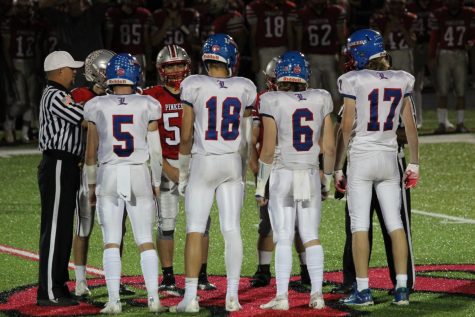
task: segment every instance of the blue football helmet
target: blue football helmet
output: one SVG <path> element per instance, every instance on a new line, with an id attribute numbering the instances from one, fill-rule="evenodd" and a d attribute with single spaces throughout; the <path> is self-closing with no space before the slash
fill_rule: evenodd
<path id="1" fill-rule="evenodd" d="M 224 63 L 227 65 L 228 71 L 229 76 L 232 76 L 237 70 L 239 63 L 239 53 L 237 45 L 230 35 L 220 33 L 210 35 L 204 43 L 202 49 L 202 59 L 205 64 L 206 70 L 208 71 L 206 64 L 206 61 L 216 61 Z"/>
<path id="2" fill-rule="evenodd" d="M 107 86 L 116 85 L 131 85 L 135 87 L 141 78 L 141 67 L 136 58 L 131 55 L 127 53 L 121 53 L 112 57 L 107 65 L 106 70 L 106 82 Z"/>
<path id="3" fill-rule="evenodd" d="M 308 82 L 310 75 L 310 68 L 309 63 L 305 57 L 305 55 L 300 52 L 296 51 L 288 51 L 279 57 L 280 58 L 276 65 L 275 70 L 276 78 L 277 82 L 287 82 L 302 83 L 306 84 Z"/>
<path id="4" fill-rule="evenodd" d="M 352 33 L 350 37 L 347 40 L 347 51 L 353 61 L 355 68 L 359 70 L 365 68 L 369 60 L 384 56 L 388 55 L 387 54 L 384 48 L 384 41 L 380 33 L 374 30 L 370 29 L 362 29 Z"/>

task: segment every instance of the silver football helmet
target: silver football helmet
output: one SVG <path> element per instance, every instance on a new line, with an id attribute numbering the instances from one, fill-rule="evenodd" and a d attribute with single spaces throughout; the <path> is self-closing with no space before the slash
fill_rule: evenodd
<path id="1" fill-rule="evenodd" d="M 181 47 L 177 45 L 166 45 L 158 54 L 156 60 L 156 66 L 161 79 L 162 83 L 168 86 L 178 89 L 181 83 L 191 72 L 191 59 L 185 50 Z M 174 64 L 184 64 L 185 66 L 184 70 L 180 71 L 166 71 L 165 66 Z"/>
<path id="2" fill-rule="evenodd" d="M 265 75 L 266 79 L 266 84 L 269 91 L 275 91 L 277 87 L 276 86 L 276 76 L 275 71 L 276 65 L 279 60 L 279 59 L 278 55 L 269 61 L 263 74 Z"/>
<path id="3" fill-rule="evenodd" d="M 85 67 L 84 74 L 87 81 L 95 83 L 104 88 L 107 87 L 106 83 L 106 79 L 105 72 L 107 65 L 110 60 L 116 53 L 109 50 L 104 49 L 100 49 L 92 52 L 87 56 L 84 63 Z"/>

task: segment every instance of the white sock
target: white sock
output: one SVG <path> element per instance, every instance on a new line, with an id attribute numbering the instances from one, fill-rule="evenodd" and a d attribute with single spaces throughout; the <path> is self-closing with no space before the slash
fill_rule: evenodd
<path id="1" fill-rule="evenodd" d="M 464 121 L 464 110 L 457 110 L 456 113 L 457 120 L 457 124 L 463 123 Z"/>
<path id="2" fill-rule="evenodd" d="M 188 304 L 192 300 L 197 297 L 198 278 L 190 278 L 186 277 L 185 280 L 185 292 L 183 300 L 181 301 L 180 302 L 177 306 L 180 310 L 184 310 Z"/>
<path id="3" fill-rule="evenodd" d="M 233 230 L 229 231 L 224 231 L 223 236 L 225 243 L 225 263 L 226 269 L 227 279 L 235 279 L 239 280 L 240 276 L 243 257 L 243 248 L 241 236 L 239 230 Z"/>
<path id="4" fill-rule="evenodd" d="M 357 290 L 360 292 L 361 291 L 369 288 L 369 278 L 360 278 L 356 277 L 357 286 Z"/>
<path id="5" fill-rule="evenodd" d="M 155 301 L 159 301 L 158 292 L 158 257 L 155 248 L 151 250 L 147 250 L 140 253 L 141 260 L 140 262 L 146 288 L 148 293 L 148 298 L 152 297 Z"/>
<path id="6" fill-rule="evenodd" d="M 448 110 L 445 108 L 437 108 L 437 113 L 439 124 L 445 124 L 447 119 Z"/>
<path id="7" fill-rule="evenodd" d="M 407 281 L 408 277 L 407 274 L 397 274 L 396 277 L 396 289 L 399 288 L 403 287 L 406 288 L 407 286 Z"/>
<path id="8" fill-rule="evenodd" d="M 226 301 L 230 300 L 232 297 L 234 301 L 238 301 L 238 295 L 239 281 L 239 277 L 238 279 L 232 278 L 228 278 L 227 280 L 227 284 Z"/>
<path id="9" fill-rule="evenodd" d="M 81 281 L 85 281 L 86 279 L 86 266 L 84 265 L 75 265 L 75 275 L 76 281 L 77 283 Z"/>
<path id="10" fill-rule="evenodd" d="M 271 251 L 266 251 L 258 250 L 259 264 L 260 265 L 270 265 L 272 258 L 273 252 Z"/>
<path id="11" fill-rule="evenodd" d="M 307 260 L 307 268 L 311 281 L 311 294 L 317 293 L 322 293 L 323 274 L 324 262 L 324 258 L 323 249 L 321 245 L 310 246 L 310 247 L 306 248 Z"/>
<path id="12" fill-rule="evenodd" d="M 303 265 L 307 265 L 307 258 L 305 250 L 304 252 L 303 252 L 299 254 L 300 264 Z"/>
<path id="13" fill-rule="evenodd" d="M 114 302 L 120 299 L 119 291 L 120 287 L 121 267 L 121 263 L 120 252 L 119 248 L 109 248 L 104 250 L 103 255 L 103 266 L 105 274 L 106 283 L 109 297 L 109 302 Z"/>
<path id="14" fill-rule="evenodd" d="M 276 246 L 275 253 L 275 266 L 276 276 L 277 296 L 284 295 L 288 293 L 288 286 L 291 272 L 292 268 L 292 252 L 291 241 L 279 241 Z"/>

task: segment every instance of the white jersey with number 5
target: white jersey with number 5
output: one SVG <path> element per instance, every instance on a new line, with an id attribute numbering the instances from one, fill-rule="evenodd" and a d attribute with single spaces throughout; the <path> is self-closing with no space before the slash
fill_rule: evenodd
<path id="1" fill-rule="evenodd" d="M 344 98 L 356 99 L 356 119 L 354 133 L 349 146 L 349 151 L 353 153 L 361 153 L 369 151 L 397 151 L 397 144 L 396 131 L 404 97 L 412 95 L 414 81 L 414 77 L 410 74 L 404 71 L 394 71 L 390 70 L 386 71 L 361 70 L 359 71 L 352 71 L 340 76 L 337 83 L 339 91 Z"/>
<path id="2" fill-rule="evenodd" d="M 256 88 L 252 81 L 242 77 L 216 78 L 204 75 L 193 75 L 186 78 L 181 84 L 181 102 L 193 107 L 195 117 L 194 124 L 194 138 L 192 150 L 193 154 L 213 155 L 218 154 L 234 153 L 238 151 L 241 140 L 241 130 L 240 123 L 246 108 L 252 108 L 256 98 Z"/>
<path id="3" fill-rule="evenodd" d="M 151 97 L 137 94 L 129 94 L 127 95 L 108 95 L 95 97 L 85 104 L 84 116 L 86 121 L 94 123 L 96 126 L 99 138 L 98 161 L 101 164 L 122 165 L 120 164 L 141 164 L 146 162 L 149 158 L 148 148 L 146 140 L 148 130 L 148 126 L 151 121 L 158 120 L 161 116 L 161 108 L 160 103 Z"/>
<path id="4" fill-rule="evenodd" d="M 333 104 L 331 96 L 326 90 L 318 89 L 309 89 L 309 90 L 298 92 L 285 92 L 281 91 L 271 92 L 267 92 L 260 97 L 260 115 L 265 116 L 272 117 L 275 121 L 277 128 L 278 134 L 275 163 L 277 168 L 283 166 L 292 169 L 304 169 L 318 167 L 318 157 L 320 150 L 318 143 L 322 126 L 325 117 L 331 113 L 333 109 Z"/>

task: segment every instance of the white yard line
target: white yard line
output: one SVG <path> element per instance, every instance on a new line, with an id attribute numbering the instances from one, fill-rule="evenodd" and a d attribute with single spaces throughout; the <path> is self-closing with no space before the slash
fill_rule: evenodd
<path id="1" fill-rule="evenodd" d="M 19 257 L 24 258 L 35 261 L 39 261 L 39 255 L 36 253 L 24 250 L 19 249 L 9 246 L 0 244 L 0 253 L 8 254 Z M 86 272 L 89 274 L 97 276 L 104 276 L 104 271 L 100 269 L 88 266 L 87 265 Z M 69 262 L 68 267 L 70 270 L 74 270 L 74 264 L 71 262 Z"/>
<path id="2" fill-rule="evenodd" d="M 0 157 L 7 158 L 18 155 L 38 155 L 42 153 L 37 149 L 39 148 L 26 148 L 18 149 L 11 147 L 3 149 L 0 148 Z"/>

